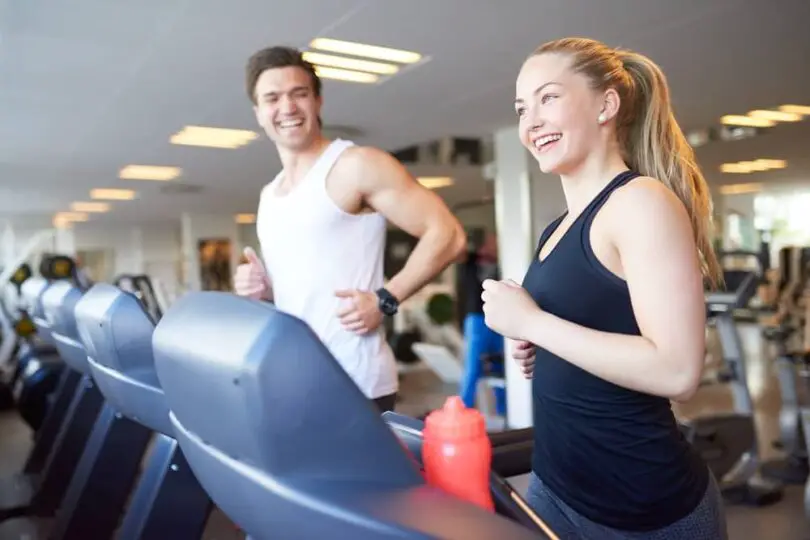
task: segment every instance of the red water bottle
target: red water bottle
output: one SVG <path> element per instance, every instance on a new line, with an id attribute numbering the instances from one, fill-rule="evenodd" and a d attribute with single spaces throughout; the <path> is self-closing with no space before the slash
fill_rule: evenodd
<path id="1" fill-rule="evenodd" d="M 422 455 L 427 483 L 464 500 L 492 511 L 494 507 L 489 486 L 492 452 L 491 442 L 487 434 L 484 418 L 477 409 L 467 409 L 459 396 L 452 396 L 446 400 L 443 408 L 432 412 L 426 417 L 423 433 L 423 442 Z"/>

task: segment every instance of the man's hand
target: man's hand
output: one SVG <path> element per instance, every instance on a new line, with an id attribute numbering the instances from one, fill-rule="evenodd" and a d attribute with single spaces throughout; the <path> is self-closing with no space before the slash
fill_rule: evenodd
<path id="1" fill-rule="evenodd" d="M 238 266 L 234 278 L 234 290 L 237 295 L 243 296 L 255 299 L 265 299 L 269 297 L 271 288 L 269 277 L 263 265 L 258 256 L 252 248 L 246 246 L 243 253 L 248 262 Z"/>
<path id="2" fill-rule="evenodd" d="M 512 352 L 512 355 L 522 369 L 525 378 L 530 379 L 533 377 L 536 350 L 534 345 L 528 341 L 520 340 L 515 342 Z"/>
<path id="3" fill-rule="evenodd" d="M 379 308 L 378 298 L 376 294 L 372 292 L 350 289 L 352 290 L 339 290 L 334 293 L 339 298 L 345 299 L 345 305 L 338 310 L 337 315 L 344 328 L 359 335 L 363 335 L 377 329 L 383 321 L 383 315 Z"/>

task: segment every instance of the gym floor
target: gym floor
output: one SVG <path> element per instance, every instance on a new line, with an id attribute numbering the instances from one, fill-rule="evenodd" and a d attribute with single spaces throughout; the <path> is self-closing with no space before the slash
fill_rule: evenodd
<path id="1" fill-rule="evenodd" d="M 731 540 L 775 539 L 784 540 L 810 540 L 810 521 L 803 514 L 803 487 L 788 486 L 782 501 L 767 508 L 726 507 Z M 749 384 L 756 407 L 761 450 L 765 459 L 778 456 L 778 452 L 772 449 L 771 442 L 778 436 L 778 417 L 780 405 L 780 394 L 770 355 L 759 336 L 759 329 L 752 325 L 742 327 L 741 332 L 747 355 L 747 369 Z M 397 411 L 409 415 L 418 416 L 442 405 L 446 396 L 454 392 L 455 388 L 446 388 L 433 373 L 424 369 L 413 369 L 403 375 L 401 389 L 403 398 L 397 405 Z M 0 413 L 0 477 L 10 474 L 20 469 L 30 446 L 30 431 L 14 413 Z M 696 396 L 686 406 L 675 406 L 675 412 L 680 417 L 687 418 L 731 409 L 731 394 L 722 384 L 702 387 Z M 230 540 L 244 537 L 220 512 L 214 512 L 204 536 L 204 540 Z"/>

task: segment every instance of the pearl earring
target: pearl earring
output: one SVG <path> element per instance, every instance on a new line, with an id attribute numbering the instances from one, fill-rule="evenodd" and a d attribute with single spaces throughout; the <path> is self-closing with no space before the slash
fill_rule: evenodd
<path id="1" fill-rule="evenodd" d="M 601 113 L 598 118 L 598 122 L 601 124 L 605 123 L 606 119 L 605 113 Z"/>

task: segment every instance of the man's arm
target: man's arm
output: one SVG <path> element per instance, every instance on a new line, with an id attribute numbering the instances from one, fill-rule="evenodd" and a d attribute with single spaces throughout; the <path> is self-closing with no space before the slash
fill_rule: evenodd
<path id="1" fill-rule="evenodd" d="M 387 288 L 401 303 L 428 283 L 452 263 L 458 261 L 466 248 L 466 235 L 460 223 L 439 196 L 419 184 L 401 163 L 388 153 L 374 148 L 359 147 L 351 155 L 352 166 L 357 168 L 359 187 L 365 203 L 395 225 L 418 239 L 418 243 L 400 272 L 389 281 Z"/>

